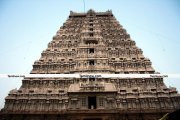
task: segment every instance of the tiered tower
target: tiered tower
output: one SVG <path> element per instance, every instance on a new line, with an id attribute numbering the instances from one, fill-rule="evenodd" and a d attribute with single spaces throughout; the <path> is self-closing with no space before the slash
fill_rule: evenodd
<path id="1" fill-rule="evenodd" d="M 37 78 L 25 77 L 22 81 L 22 85 L 19 90 L 13 89 L 6 98 L 5 105 L 1 112 L 4 119 L 11 120 L 59 120 L 63 119 L 68 120 L 137 120 L 141 119 L 146 120 L 156 120 L 162 117 L 165 113 L 173 111 L 180 108 L 180 97 L 175 88 L 167 88 L 163 81 L 163 77 L 155 78 L 52 78 Z M 130 36 L 114 17 L 111 11 L 101 12 L 97 12 L 90 10 L 86 13 L 76 13 L 71 11 L 68 19 L 57 32 L 52 41 L 48 44 L 48 48 L 42 52 L 40 59 L 34 62 L 33 68 L 30 74 L 68 74 L 83 73 L 116 74 L 154 74 L 155 72 L 151 65 L 151 61 L 143 56 L 142 50 L 136 46 L 135 42 L 130 37 Z"/>

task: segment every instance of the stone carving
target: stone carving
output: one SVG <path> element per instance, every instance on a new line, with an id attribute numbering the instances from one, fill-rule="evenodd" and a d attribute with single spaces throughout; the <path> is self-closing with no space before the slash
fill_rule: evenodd
<path id="1" fill-rule="evenodd" d="M 74 119 L 83 120 L 87 119 L 116 120 L 116 119 L 121 120 L 129 119 L 134 120 L 138 119 L 151 120 L 157 120 L 164 114 L 180 108 L 180 97 L 175 88 L 168 88 L 164 83 L 162 78 L 107 78 L 82 78 L 78 79 L 68 78 L 31 78 L 30 77 L 22 79 L 22 85 L 19 90 L 13 89 L 5 99 L 5 105 L 1 112 L 2 118 L 7 119 L 20 120 L 18 119 L 29 120 L 37 120 L 44 119 L 48 120 L 55 119 Z M 31 74 L 36 74 L 85 73 L 128 74 L 134 73 L 139 74 L 152 74 L 156 72 L 151 65 L 151 61 L 143 55 L 143 51 L 137 47 L 135 42 L 126 31 L 119 23 L 114 16 L 111 11 L 103 12 L 95 12 L 94 10 L 90 10 L 86 13 L 76 13 L 71 11 L 68 19 L 59 29 L 53 39 L 48 45 L 47 49 L 42 52 L 40 59 L 34 62 Z"/>

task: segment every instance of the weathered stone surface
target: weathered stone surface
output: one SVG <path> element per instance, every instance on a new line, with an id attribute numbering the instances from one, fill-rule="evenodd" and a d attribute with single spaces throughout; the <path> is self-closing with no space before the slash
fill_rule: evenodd
<path id="1" fill-rule="evenodd" d="M 65 119 L 70 120 L 93 120 L 135 120 L 139 119 L 150 120 L 157 120 L 166 113 L 180 108 L 180 97 L 175 88 L 167 88 L 163 81 L 163 78 L 88 78 L 36 78 L 29 78 L 31 77 L 22 79 L 22 85 L 20 89 L 11 90 L 9 94 L 6 98 L 5 105 L 1 112 L 2 119 L 15 120 L 55 120 Z M 48 44 L 48 48 L 42 52 L 40 59 L 34 62 L 31 74 L 37 74 L 82 73 L 130 74 L 134 73 L 139 74 L 155 73 L 155 70 L 152 68 L 150 59 L 144 57 L 142 50 L 136 46 L 135 42 L 115 18 L 111 11 L 103 12 L 97 12 L 90 10 L 86 13 L 76 13 L 71 11 L 68 19 L 57 32 L 52 41 Z"/>

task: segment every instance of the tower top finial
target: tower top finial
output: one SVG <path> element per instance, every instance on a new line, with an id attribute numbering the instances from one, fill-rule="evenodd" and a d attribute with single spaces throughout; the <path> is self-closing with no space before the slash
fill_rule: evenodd
<path id="1" fill-rule="evenodd" d="M 94 13 L 96 12 L 92 9 L 89 9 L 87 13 Z"/>

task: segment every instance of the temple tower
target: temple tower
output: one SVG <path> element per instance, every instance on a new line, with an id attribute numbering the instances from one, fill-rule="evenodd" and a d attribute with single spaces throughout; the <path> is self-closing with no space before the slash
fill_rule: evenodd
<path id="1" fill-rule="evenodd" d="M 63 119 L 66 120 L 144 120 L 156 120 L 160 118 L 165 114 L 180 108 L 180 97 L 175 88 L 168 88 L 164 83 L 162 77 L 156 78 L 52 78 L 37 78 L 25 77 L 22 81 L 22 86 L 18 89 L 11 90 L 6 98 L 5 105 L 1 112 L 2 118 L 8 120 L 59 120 Z M 137 47 L 135 42 L 115 18 L 111 11 L 101 12 L 96 12 L 90 9 L 87 13 L 77 13 L 71 11 L 69 17 L 61 27 L 48 45 L 47 49 L 42 52 L 40 59 L 34 62 L 31 74 L 77 74 L 84 73 L 91 74 L 95 73 L 104 74 L 154 74 L 156 73 L 151 64 L 151 61 L 143 55 L 143 51 Z"/>

